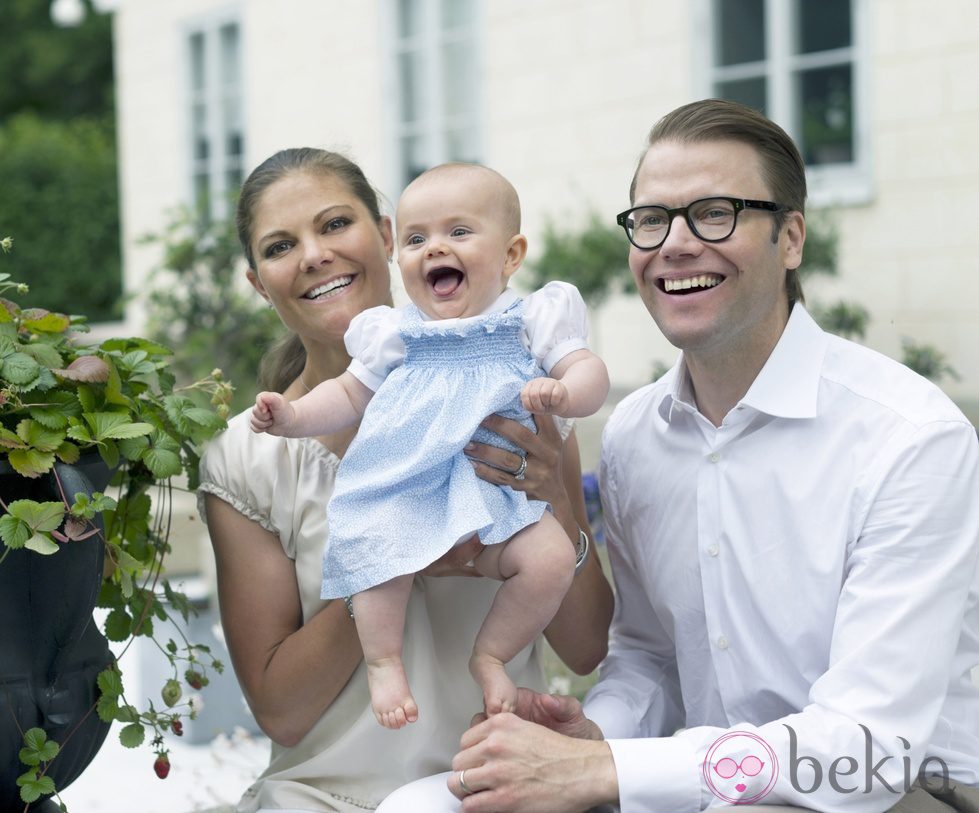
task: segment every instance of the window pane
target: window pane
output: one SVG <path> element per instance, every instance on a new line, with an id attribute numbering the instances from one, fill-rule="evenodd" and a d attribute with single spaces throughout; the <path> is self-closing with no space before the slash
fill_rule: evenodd
<path id="1" fill-rule="evenodd" d="M 454 129 L 450 129 L 446 134 L 448 153 L 447 160 L 471 163 L 479 163 L 481 159 L 476 150 L 476 132 L 474 127 L 461 127 Z"/>
<path id="2" fill-rule="evenodd" d="M 743 104 L 767 115 L 767 102 L 766 81 L 763 77 L 716 83 L 716 93 L 718 97 Z"/>
<path id="3" fill-rule="evenodd" d="M 221 81 L 226 86 L 239 84 L 239 40 L 238 27 L 235 23 L 221 28 L 220 36 L 221 50 Z"/>
<path id="4" fill-rule="evenodd" d="M 417 35 L 421 29 L 420 19 L 421 15 L 422 0 L 398 0 L 397 7 L 397 19 L 398 33 L 401 38 L 408 38 Z"/>
<path id="5" fill-rule="evenodd" d="M 192 90 L 196 92 L 204 90 L 205 84 L 204 33 L 196 33 L 190 36 L 191 83 Z"/>
<path id="6" fill-rule="evenodd" d="M 797 78 L 802 140 L 802 152 L 807 165 L 848 162 L 853 160 L 853 137 L 852 72 L 850 64 L 801 72 Z"/>
<path id="7" fill-rule="evenodd" d="M 797 15 L 799 53 L 807 53 L 849 47 L 852 43 L 850 0 L 798 0 Z"/>
<path id="8" fill-rule="evenodd" d="M 766 59 L 764 0 L 714 0 L 714 7 L 716 64 L 721 66 L 760 61 Z"/>
<path id="9" fill-rule="evenodd" d="M 443 48 L 443 61 L 442 70 L 444 106 L 446 114 L 451 116 L 473 112 L 475 97 L 474 90 L 475 82 L 473 52 L 473 43 L 468 40 L 447 43 Z"/>
<path id="10" fill-rule="evenodd" d="M 424 159 L 423 142 L 421 136 L 410 136 L 401 139 L 401 146 L 402 185 L 406 186 L 426 169 L 428 168 Z"/>
<path id="11" fill-rule="evenodd" d="M 475 15 L 475 0 L 441 0 L 441 17 L 443 29 L 451 29 L 468 26 L 473 23 Z"/>
<path id="12" fill-rule="evenodd" d="M 417 120 L 421 109 L 420 96 L 422 92 L 420 78 L 420 52 L 410 52 L 400 54 L 398 60 L 398 71 L 400 110 L 400 123 L 411 123 Z"/>

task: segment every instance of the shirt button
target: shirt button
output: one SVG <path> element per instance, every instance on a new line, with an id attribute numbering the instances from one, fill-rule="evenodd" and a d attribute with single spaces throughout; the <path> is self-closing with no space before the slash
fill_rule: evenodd
<path id="1" fill-rule="evenodd" d="M 717 463 L 720 459 L 720 454 L 715 452 L 710 454 L 708 459 L 713 463 Z"/>
<path id="2" fill-rule="evenodd" d="M 729 644 L 728 640 L 725 636 L 721 636 L 717 639 L 716 643 L 718 647 L 723 650 L 728 648 Z"/>
<path id="3" fill-rule="evenodd" d="M 717 557 L 719 553 L 719 546 L 716 544 L 711 544 L 707 549 L 707 553 L 712 557 Z"/>

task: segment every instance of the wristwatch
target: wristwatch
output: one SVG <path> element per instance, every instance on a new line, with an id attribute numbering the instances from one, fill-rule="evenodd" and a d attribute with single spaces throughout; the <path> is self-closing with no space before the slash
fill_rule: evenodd
<path id="1" fill-rule="evenodd" d="M 579 526 L 578 531 L 579 536 L 576 546 L 576 558 L 574 572 L 575 577 L 582 570 L 588 558 L 590 546 L 590 541 L 588 535 Z"/>

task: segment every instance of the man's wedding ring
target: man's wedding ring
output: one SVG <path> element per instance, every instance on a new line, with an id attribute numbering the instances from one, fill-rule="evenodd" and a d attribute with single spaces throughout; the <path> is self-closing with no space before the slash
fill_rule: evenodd
<path id="1" fill-rule="evenodd" d="M 465 770 L 462 770 L 459 775 L 459 782 L 462 789 L 467 795 L 472 795 L 474 792 L 467 784 L 465 780 Z"/>
<path id="2" fill-rule="evenodd" d="M 514 479 L 519 481 L 524 480 L 527 467 L 527 460 L 526 456 L 522 456 L 520 464 L 516 470 L 511 473 Z"/>

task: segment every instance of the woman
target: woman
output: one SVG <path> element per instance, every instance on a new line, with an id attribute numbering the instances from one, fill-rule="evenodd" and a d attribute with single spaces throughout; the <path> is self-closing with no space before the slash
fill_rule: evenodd
<path id="1" fill-rule="evenodd" d="M 420 704 L 433 710 L 403 731 L 386 731 L 374 721 L 355 627 L 342 601 L 320 601 L 321 559 L 328 531 L 326 509 L 339 461 L 356 430 L 314 439 L 294 439 L 252 434 L 243 413 L 212 443 L 202 464 L 201 497 L 215 553 L 222 620 L 236 675 L 258 723 L 273 741 L 271 764 L 242 800 L 237 810 L 354 811 L 374 808 L 390 791 L 408 781 L 447 769 L 462 733 L 482 703 L 478 688 L 468 677 L 470 643 L 499 585 L 487 579 L 461 579 L 474 573 L 466 564 L 480 551 L 478 541 L 456 548 L 414 580 L 405 629 L 405 667 Z M 295 399 L 323 380 L 340 375 L 349 362 L 342 339 L 351 319 L 364 309 L 390 302 L 391 221 L 380 213 L 377 196 L 357 165 L 334 153 L 305 149 L 278 152 L 255 170 L 243 186 L 238 206 L 238 231 L 249 266 L 248 279 L 294 334 L 265 361 L 262 386 Z M 586 524 L 577 447 L 572 433 L 564 444 L 552 422 L 542 420 L 539 436 L 514 423 L 491 416 L 486 424 L 527 451 L 524 480 L 513 476 L 524 469 L 520 455 L 479 445 L 473 451 L 477 473 L 492 483 L 511 485 L 549 503 L 572 540 Z M 588 557 L 545 635 L 558 653 L 577 673 L 589 673 L 604 656 L 612 606 L 611 590 L 595 557 Z M 519 685 L 542 687 L 538 649 L 531 646 L 512 661 L 511 675 Z"/>

